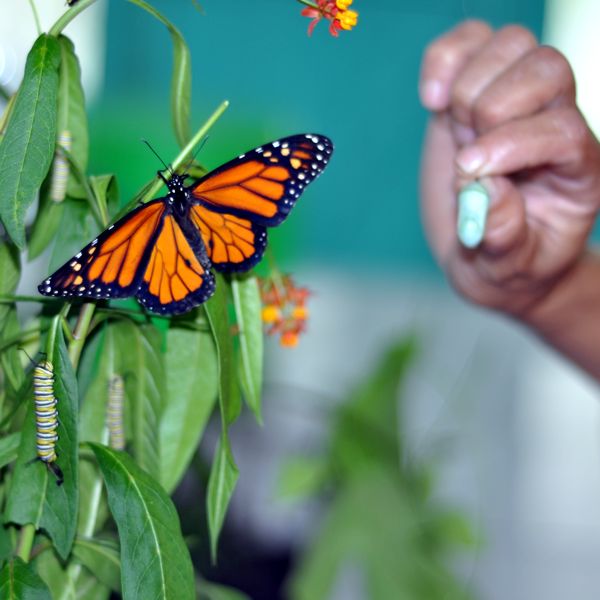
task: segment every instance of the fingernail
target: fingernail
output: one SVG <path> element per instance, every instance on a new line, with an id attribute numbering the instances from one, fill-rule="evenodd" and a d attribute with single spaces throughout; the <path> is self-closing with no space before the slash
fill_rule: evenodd
<path id="1" fill-rule="evenodd" d="M 486 161 L 486 156 L 483 150 L 476 146 L 472 146 L 460 151 L 456 159 L 457 167 L 465 174 L 472 175 L 477 173 Z"/>
<path id="2" fill-rule="evenodd" d="M 443 88 L 441 83 L 436 80 L 429 80 L 424 83 L 421 89 L 421 99 L 426 108 L 433 110 L 439 110 L 444 108 Z"/>
<path id="3" fill-rule="evenodd" d="M 490 197 L 485 187 L 478 182 L 471 182 L 463 187 L 458 194 L 458 203 L 457 234 L 460 241 L 464 246 L 471 249 L 477 247 L 481 242 L 484 236 L 486 223 L 490 202 Z"/>

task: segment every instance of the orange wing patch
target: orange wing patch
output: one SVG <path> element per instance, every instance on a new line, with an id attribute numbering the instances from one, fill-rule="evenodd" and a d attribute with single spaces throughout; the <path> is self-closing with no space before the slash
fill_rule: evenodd
<path id="1" fill-rule="evenodd" d="M 94 298 L 118 298 L 132 295 L 139 284 L 139 275 L 144 266 L 143 262 L 149 256 L 146 251 L 162 221 L 165 208 L 164 202 L 156 201 L 135 210 L 100 235 L 38 287 L 39 291 L 45 295 L 69 297 L 76 296 L 84 296 Z"/>
<path id="2" fill-rule="evenodd" d="M 223 207 L 247 211 L 268 218 L 275 216 L 278 211 L 277 202 L 285 195 L 285 187 L 281 182 L 287 180 L 290 176 L 288 169 L 280 166 L 267 167 L 261 162 L 253 160 L 232 167 L 205 180 L 193 189 L 193 195 L 210 203 Z"/>
<path id="3" fill-rule="evenodd" d="M 196 205 L 191 209 L 190 214 L 191 219 L 200 232 L 210 260 L 218 270 L 234 271 L 248 269 L 261 258 L 266 243 L 266 234 L 263 228 L 253 225 L 251 221 L 226 213 L 216 213 L 200 205 Z"/>
<path id="4" fill-rule="evenodd" d="M 198 300 L 198 294 L 209 297 L 214 289 L 214 283 L 212 275 L 201 263 L 187 238 L 173 216 L 165 217 L 163 228 L 156 241 L 147 267 L 144 274 L 142 286 L 137 295 L 141 302 L 152 310 L 172 313 L 185 311 L 204 300 Z"/>

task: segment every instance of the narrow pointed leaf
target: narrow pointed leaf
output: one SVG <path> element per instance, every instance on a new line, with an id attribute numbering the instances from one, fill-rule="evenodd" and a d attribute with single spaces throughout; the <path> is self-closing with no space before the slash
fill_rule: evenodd
<path id="1" fill-rule="evenodd" d="M 172 326 L 167 333 L 167 351 L 165 355 L 167 399 L 160 423 L 161 484 L 170 493 L 179 482 L 191 460 L 216 402 L 218 387 L 218 367 L 215 343 L 210 332 L 200 332 L 193 329 Z"/>
<path id="2" fill-rule="evenodd" d="M 217 275 L 216 293 L 204 306 L 211 331 L 216 344 L 219 367 L 219 403 L 222 419 L 227 426 L 236 420 L 241 410 L 241 400 L 239 387 L 235 369 L 232 327 L 228 317 L 228 308 L 227 301 L 229 285 L 222 276 Z"/>
<path id="3" fill-rule="evenodd" d="M 191 95 L 191 58 L 189 49 L 183 37 L 177 28 L 164 16 L 151 6 L 142 0 L 128 0 L 132 3 L 144 9 L 166 26 L 171 36 L 173 44 L 173 69 L 171 83 L 171 107 L 174 131 L 177 140 L 180 146 L 184 147 L 191 137 L 189 119 Z"/>
<path id="4" fill-rule="evenodd" d="M 232 280 L 231 285 L 239 336 L 239 366 L 241 386 L 246 402 L 254 413 L 258 422 L 261 422 L 261 403 L 263 356 L 263 337 L 261 313 L 262 305 L 258 284 L 256 277 L 249 277 L 241 278 L 237 277 Z"/>
<path id="5" fill-rule="evenodd" d="M 215 562 L 219 535 L 225 518 L 226 512 L 238 478 L 238 470 L 231 451 L 228 436 L 228 427 L 239 415 L 241 402 L 233 358 L 234 354 L 231 327 L 228 319 L 227 302 L 227 285 L 223 277 L 219 276 L 214 296 L 204 305 L 207 317 L 217 349 L 219 372 L 219 404 L 222 426 L 220 440 L 213 459 L 207 493 L 207 511 L 212 561 Z"/>
<path id="6" fill-rule="evenodd" d="M 121 578 L 119 548 L 117 544 L 109 541 L 83 538 L 77 538 L 73 547 L 73 556 L 82 564 L 102 583 L 117 593 L 120 593 L 120 582 Z"/>
<path id="7" fill-rule="evenodd" d="M 122 593 L 124 600 L 130 600 L 142 598 L 184 600 L 195 598 L 193 569 L 189 553 L 182 536 L 177 513 L 171 501 L 159 484 L 135 464 L 127 454 L 113 450 L 99 444 L 91 443 L 91 447 L 96 457 L 106 484 L 109 506 L 118 528 L 121 551 L 121 569 Z"/>
<path id="8" fill-rule="evenodd" d="M 30 565 L 28 565 L 19 558 L 15 558 L 4 566 L 0 572 L 0 597 L 4 600 L 52 600 L 50 593 L 44 582 L 35 572 Z"/>
<path id="9" fill-rule="evenodd" d="M 235 464 L 226 434 L 222 433 L 214 457 L 208 484 L 207 497 L 207 511 L 211 553 L 212 562 L 216 562 L 218 541 L 227 510 L 237 482 L 239 471 Z"/>
<path id="10" fill-rule="evenodd" d="M 81 71 L 78 58 L 75 53 L 73 43 L 68 37 L 61 35 L 58 39 L 60 45 L 61 61 L 59 73 L 59 85 L 57 131 L 59 136 L 68 131 L 71 141 L 69 153 L 81 172 L 85 173 L 88 162 L 89 140 L 87 119 L 83 89 L 81 83 Z M 70 173 L 67 184 L 67 194 L 72 197 L 85 198 L 85 192 L 77 180 Z"/>
<path id="11" fill-rule="evenodd" d="M 22 249 L 25 243 L 24 217 L 47 173 L 53 158 L 56 138 L 58 74 L 60 59 L 59 41 L 43 33 L 35 42 L 28 56 L 24 76 L 0 145 L 0 217 L 10 238 Z"/>

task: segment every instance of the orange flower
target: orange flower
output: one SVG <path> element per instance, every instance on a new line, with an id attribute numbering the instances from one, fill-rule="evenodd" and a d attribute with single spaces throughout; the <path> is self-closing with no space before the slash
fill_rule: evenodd
<path id="1" fill-rule="evenodd" d="M 300 334 L 304 332 L 309 313 L 305 303 L 310 293 L 307 288 L 297 287 L 290 276 L 279 276 L 266 279 L 260 279 L 261 297 L 264 305 L 262 311 L 262 319 L 266 326 L 266 334 L 271 335 L 280 335 L 280 344 L 284 347 L 294 347 L 298 344 Z"/>
<path id="2" fill-rule="evenodd" d="M 308 36 L 312 35 L 315 27 L 320 20 L 325 19 L 330 22 L 329 31 L 335 37 L 339 36 L 339 31 L 344 30 L 349 30 L 356 25 L 358 14 L 354 11 L 346 9 L 352 4 L 352 0 L 316 0 L 316 4 L 309 0 L 297 0 L 307 6 L 301 11 L 301 15 L 308 17 L 312 19 L 308 29 Z"/>

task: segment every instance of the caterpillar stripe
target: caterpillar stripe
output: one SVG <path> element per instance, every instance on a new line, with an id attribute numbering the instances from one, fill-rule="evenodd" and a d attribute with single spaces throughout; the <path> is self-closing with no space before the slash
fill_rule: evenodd
<path id="1" fill-rule="evenodd" d="M 58 457 L 55 450 L 58 437 L 57 431 L 58 421 L 57 400 L 54 394 L 54 385 L 53 366 L 51 362 L 44 360 L 37 364 L 34 369 L 33 379 L 34 391 L 36 426 L 36 447 L 38 459 L 45 463 L 56 476 L 58 485 L 63 482 L 63 475 L 58 465 L 54 464 Z"/>

